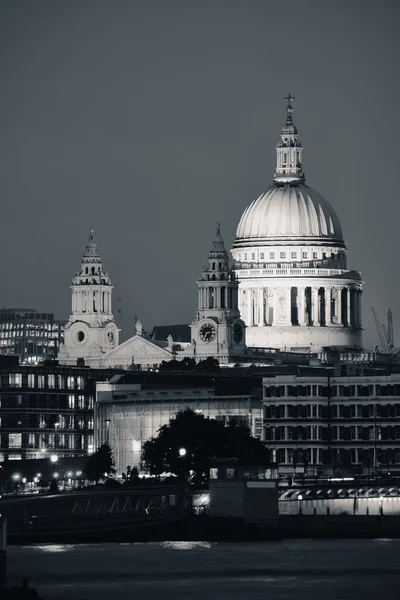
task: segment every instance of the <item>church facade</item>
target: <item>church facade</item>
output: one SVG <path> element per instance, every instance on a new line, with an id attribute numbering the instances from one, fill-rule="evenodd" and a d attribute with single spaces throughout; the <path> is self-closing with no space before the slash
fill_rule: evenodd
<path id="1" fill-rule="evenodd" d="M 191 341 L 188 343 L 174 340 L 170 332 L 164 341 L 154 341 L 145 334 L 141 323 L 138 319 L 135 324 L 136 334 L 121 344 L 118 344 L 119 331 L 114 321 L 112 310 L 112 287 L 108 274 L 104 272 L 92 229 L 81 264 L 81 268 L 74 278 L 71 285 L 72 303 L 71 313 L 65 329 L 65 340 L 59 351 L 58 359 L 61 364 L 76 364 L 78 359 L 83 359 L 88 366 L 99 368 L 128 368 L 137 367 L 146 368 L 158 366 L 162 361 L 181 360 L 185 358 L 193 358 L 198 362 L 212 356 L 222 364 L 236 363 L 245 357 L 245 323 L 241 320 L 238 305 L 238 281 L 236 275 L 229 265 L 229 255 L 225 248 L 218 223 L 217 230 L 208 258 L 208 263 L 197 282 L 198 290 L 198 308 L 194 319 L 190 325 Z M 164 331 L 168 331 L 168 327 L 163 327 Z"/>
<path id="2" fill-rule="evenodd" d="M 325 347 L 362 348 L 361 296 L 363 283 L 359 272 L 347 269 L 347 251 L 339 219 L 331 205 L 317 192 L 305 184 L 303 166 L 303 150 L 292 116 L 293 109 L 291 103 L 294 98 L 289 94 L 285 99 L 287 103 L 287 117 L 276 148 L 277 162 L 272 186 L 245 210 L 239 223 L 232 249 L 233 266 L 240 282 L 239 305 L 241 315 L 246 324 L 246 342 L 249 347 L 274 348 L 290 351 L 320 352 Z"/>
<path id="3" fill-rule="evenodd" d="M 199 361 L 213 356 L 222 364 L 230 364 L 254 362 L 258 348 L 260 356 L 267 349 L 293 352 L 320 353 L 330 347 L 358 350 L 362 347 L 361 300 L 363 283 L 359 272 L 347 269 L 347 251 L 340 222 L 333 208 L 319 193 L 306 185 L 303 169 L 303 150 L 292 116 L 292 98 L 290 94 L 286 97 L 288 114 L 276 148 L 277 162 L 272 186 L 244 211 L 238 226 L 232 250 L 233 264 L 231 268 L 219 225 L 208 258 L 208 263 L 197 282 L 198 302 L 196 314 L 190 326 L 190 339 L 176 341 L 169 331 L 165 340 L 150 339 L 144 332 L 140 321 L 136 321 L 136 335 L 119 345 L 119 331 L 112 314 L 112 285 L 98 252 L 92 228 L 79 271 L 73 279 L 71 289 L 72 303 L 70 316 L 65 328 L 65 339 L 57 357 L 61 364 L 76 364 L 78 359 L 84 359 L 89 366 L 104 368 L 156 367 L 163 361 L 180 360 L 189 357 Z"/>

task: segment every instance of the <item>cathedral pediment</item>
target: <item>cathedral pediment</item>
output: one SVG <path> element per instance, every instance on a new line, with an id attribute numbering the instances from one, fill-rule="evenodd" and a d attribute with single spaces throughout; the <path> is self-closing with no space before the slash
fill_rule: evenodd
<path id="1" fill-rule="evenodd" d="M 109 359 L 115 362 L 115 359 L 121 359 L 121 361 L 131 363 L 133 358 L 134 361 L 146 358 L 150 359 L 170 360 L 173 356 L 171 352 L 164 348 L 139 335 L 135 335 L 114 349 L 111 350 L 103 356 L 103 360 L 107 361 Z"/>

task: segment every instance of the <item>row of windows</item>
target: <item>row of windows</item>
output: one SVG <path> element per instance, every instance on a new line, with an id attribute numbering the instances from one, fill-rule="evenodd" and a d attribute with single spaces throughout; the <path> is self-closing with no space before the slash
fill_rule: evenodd
<path id="1" fill-rule="evenodd" d="M 361 448 L 335 448 L 330 451 L 319 448 L 280 448 L 272 450 L 272 460 L 280 464 L 301 465 L 307 466 L 315 464 L 322 464 L 331 463 L 344 466 L 352 464 L 356 465 L 387 465 L 400 463 L 400 448 L 386 448 L 378 448 L 375 452 L 374 448 L 363 449 Z"/>
<path id="2" fill-rule="evenodd" d="M 54 416 L 40 414 L 38 415 L 31 415 L 26 419 L 10 417 L 3 418 L 3 430 L 7 426 L 10 428 L 47 429 L 51 429 L 57 432 L 67 429 L 93 429 L 94 423 L 93 416 L 73 415 L 60 415 L 55 421 Z M 0 428 L 2 425 L 2 420 L 0 417 Z M 55 435 L 55 433 L 50 435 Z"/>
<path id="3" fill-rule="evenodd" d="M 57 324 L 45 323 L 36 323 L 19 322 L 15 323 L 0 323 L 0 331 L 5 332 L 3 331 L 16 330 L 33 330 L 38 332 L 49 331 L 58 331 L 60 324 L 56 323 Z"/>
<path id="4" fill-rule="evenodd" d="M 44 388 L 46 387 L 52 389 L 84 389 L 84 378 L 81 376 L 73 377 L 75 376 L 69 376 L 65 377 L 61 375 L 47 374 L 49 375 L 37 374 L 32 373 L 27 375 L 27 379 L 25 385 L 30 388 Z M 21 373 L 9 373 L 8 380 L 9 387 L 23 387 L 23 378 Z M 1 377 L 0 379 L 0 386 L 1 384 Z"/>
<path id="5" fill-rule="evenodd" d="M 365 427 L 361 426 L 349 426 L 351 427 L 339 426 L 324 427 L 315 425 L 313 426 L 292 426 L 266 427 L 264 435 L 265 441 L 327 441 L 331 440 L 338 441 L 377 441 L 400 440 L 400 426 L 382 427 L 373 425 Z"/>
<path id="6" fill-rule="evenodd" d="M 377 396 L 384 397 L 393 396 L 400 397 L 400 384 L 387 385 L 377 384 L 360 384 L 356 385 L 334 385 L 330 386 L 316 385 L 278 385 L 264 386 L 264 398 L 278 397 L 282 398 L 299 397 L 364 397 Z"/>
<path id="7" fill-rule="evenodd" d="M 296 405 L 286 404 L 288 405 L 268 405 L 264 406 L 264 419 L 299 419 L 320 418 L 324 419 L 335 418 L 389 418 L 400 417 L 400 404 L 371 404 L 366 405 L 362 404 L 353 404 L 349 405 L 339 404 L 324 405 L 318 404 Z"/>
<path id="8" fill-rule="evenodd" d="M 300 252 L 294 251 L 289 252 L 283 251 L 276 252 L 271 250 L 269 253 L 261 252 L 259 254 L 259 260 L 266 260 L 265 255 L 267 254 L 270 260 L 283 259 L 289 258 L 293 260 L 307 260 L 312 259 L 316 260 L 321 259 L 323 260 L 329 258 L 333 259 L 338 258 L 339 254 L 330 253 L 328 257 L 328 252 L 316 251 L 304 251 Z M 256 252 L 250 253 L 245 253 L 241 256 L 241 260 L 245 262 L 249 260 L 254 261 L 256 260 Z"/>
<path id="9" fill-rule="evenodd" d="M 21 433 L 1 433 L 0 438 L 1 448 L 23 448 L 21 447 L 36 448 L 45 450 L 48 449 L 56 449 L 65 448 L 76 449 L 93 447 L 94 437 L 92 434 L 86 436 L 79 434 L 61 434 L 55 439 L 53 434 L 29 434 L 26 441 L 26 445 L 22 446 L 24 441 Z"/>
<path id="10" fill-rule="evenodd" d="M 12 408 L 15 406 L 20 406 L 33 409 L 42 408 L 63 408 L 83 410 L 93 410 L 94 406 L 94 396 L 75 395 L 71 394 L 68 397 L 51 395 L 46 396 L 30 394 L 2 394 L 0 397 L 0 408 Z"/>

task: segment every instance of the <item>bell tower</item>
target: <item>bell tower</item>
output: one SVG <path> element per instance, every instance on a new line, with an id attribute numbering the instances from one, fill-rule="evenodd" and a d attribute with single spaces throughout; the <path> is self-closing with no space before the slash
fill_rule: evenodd
<path id="1" fill-rule="evenodd" d="M 216 234 L 208 258 L 208 265 L 202 269 L 201 279 L 197 282 L 198 288 L 198 308 L 195 320 L 191 323 L 192 343 L 195 353 L 199 360 L 211 355 L 219 359 L 221 363 L 229 362 L 229 354 L 238 354 L 243 355 L 245 348 L 245 324 L 240 318 L 240 313 L 238 307 L 238 280 L 229 265 L 229 259 L 220 230 L 220 223 L 217 223 Z"/>
<path id="2" fill-rule="evenodd" d="M 94 236 L 94 229 L 90 228 L 89 239 L 81 263 L 80 271 L 73 278 L 71 288 L 72 304 L 69 319 L 64 329 L 64 343 L 60 348 L 58 358 L 61 363 L 68 364 L 76 364 L 77 358 L 83 358 L 89 364 L 94 364 L 108 351 L 118 346 L 118 340 L 119 330 L 115 324 L 112 312 L 112 287 L 110 277 L 103 269 L 102 260 L 98 253 L 97 246 Z"/>

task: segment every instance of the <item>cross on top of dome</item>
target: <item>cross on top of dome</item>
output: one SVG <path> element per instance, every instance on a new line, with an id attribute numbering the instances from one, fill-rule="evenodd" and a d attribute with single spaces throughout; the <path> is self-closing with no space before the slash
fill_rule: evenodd
<path id="1" fill-rule="evenodd" d="M 287 123 L 292 123 L 292 116 L 293 108 L 291 104 L 292 101 L 295 100 L 295 97 L 290 94 L 290 91 L 284 99 L 287 103 L 288 103 L 286 108 L 287 112 Z"/>

